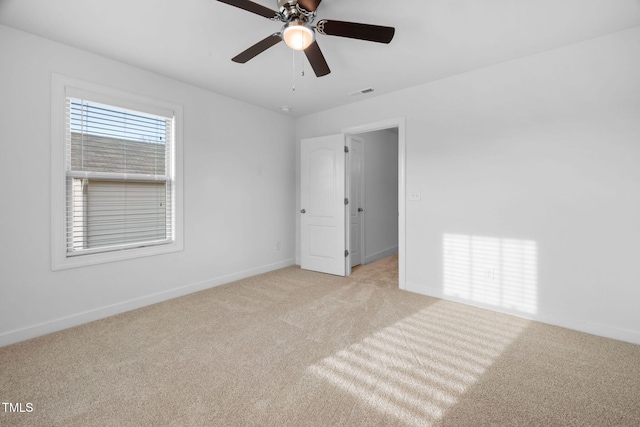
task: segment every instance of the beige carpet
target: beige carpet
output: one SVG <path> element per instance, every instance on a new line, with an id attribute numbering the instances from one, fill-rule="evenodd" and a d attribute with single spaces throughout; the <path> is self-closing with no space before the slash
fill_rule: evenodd
<path id="1" fill-rule="evenodd" d="M 4 402 L 32 404 L 32 412 L 8 413 L 0 405 L 0 426 L 485 426 L 640 426 L 640 347 L 397 290 L 397 257 L 393 257 L 356 269 L 350 278 L 341 278 L 305 271 L 292 267 L 201 292 L 0 349 L 0 399 Z"/>

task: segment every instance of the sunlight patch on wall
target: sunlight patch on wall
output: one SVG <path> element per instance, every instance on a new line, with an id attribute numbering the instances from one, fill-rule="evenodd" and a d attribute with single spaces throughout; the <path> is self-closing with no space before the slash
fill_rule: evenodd
<path id="1" fill-rule="evenodd" d="M 517 311 L 528 314 L 537 314 L 537 245 L 535 241 L 452 234 L 444 234 L 443 239 L 443 294 L 450 296 L 486 305 Z"/>
<path id="2" fill-rule="evenodd" d="M 447 301 L 440 301 L 381 330 L 308 368 L 311 373 L 330 382 L 361 402 L 410 426 L 427 426 L 436 423 L 467 389 L 474 384 L 512 342 L 522 333 L 529 321 Z"/>

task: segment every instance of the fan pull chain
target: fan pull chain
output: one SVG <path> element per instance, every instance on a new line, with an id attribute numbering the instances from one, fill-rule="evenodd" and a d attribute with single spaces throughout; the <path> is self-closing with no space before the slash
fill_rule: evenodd
<path id="1" fill-rule="evenodd" d="M 295 61 L 296 57 L 296 50 L 292 50 L 292 91 L 296 91 L 295 81 L 296 71 Z M 301 76 L 304 77 L 305 75 L 305 63 L 304 58 L 302 58 L 301 63 Z"/>

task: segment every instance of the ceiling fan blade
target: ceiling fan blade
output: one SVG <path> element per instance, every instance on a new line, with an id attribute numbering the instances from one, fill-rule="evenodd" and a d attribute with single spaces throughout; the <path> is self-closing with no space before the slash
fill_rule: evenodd
<path id="1" fill-rule="evenodd" d="M 279 33 L 276 33 L 269 36 L 252 46 L 247 49 L 233 58 L 232 57 L 232 61 L 239 63 L 245 63 L 266 50 L 278 43 L 282 41 L 282 39 Z"/>
<path id="2" fill-rule="evenodd" d="M 312 12 L 314 12 L 318 7 L 322 0 L 298 0 L 298 5 L 307 11 Z"/>
<path id="3" fill-rule="evenodd" d="M 321 77 L 330 73 L 331 72 L 327 63 L 316 41 L 315 41 L 304 50 L 304 52 L 317 77 Z"/>
<path id="4" fill-rule="evenodd" d="M 394 36 L 396 28 L 390 27 L 333 20 L 323 20 L 318 21 L 316 29 L 321 34 L 351 38 L 382 43 L 390 43 Z"/>
<path id="5" fill-rule="evenodd" d="M 217 0 L 219 1 L 239 8 L 262 16 L 270 19 L 278 16 L 277 12 L 273 10 L 259 4 L 253 2 L 249 0 Z"/>

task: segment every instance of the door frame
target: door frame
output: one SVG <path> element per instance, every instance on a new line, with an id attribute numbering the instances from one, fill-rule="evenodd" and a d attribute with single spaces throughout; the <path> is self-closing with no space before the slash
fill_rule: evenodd
<path id="1" fill-rule="evenodd" d="M 351 194 L 352 183 L 348 181 L 348 186 L 346 187 L 350 201 L 350 206 L 352 201 L 359 200 L 360 202 L 360 206 L 364 207 L 365 187 L 364 167 L 365 151 L 365 142 L 363 138 L 354 134 L 347 137 L 345 134 L 345 142 L 351 153 L 355 152 L 352 142 L 354 140 L 358 141 L 361 145 L 361 167 L 359 179 L 359 184 L 360 184 L 356 190 L 359 193 L 357 198 Z M 364 265 L 365 261 L 365 255 L 364 251 L 365 245 L 365 231 L 366 211 L 364 211 L 360 216 L 358 223 L 360 229 L 358 234 L 359 240 L 358 265 Z M 352 173 L 353 159 L 350 153 L 346 161 L 347 169 L 346 175 L 348 180 L 352 179 Z M 351 237 L 350 230 L 351 224 L 347 225 L 348 236 Z M 350 261 L 351 266 L 353 263 L 353 257 Z M 351 247 L 351 243 L 349 240 L 349 250 Z"/>
<path id="2" fill-rule="evenodd" d="M 345 128 L 341 131 L 345 136 L 347 146 L 350 146 L 350 140 L 352 136 L 357 136 L 357 134 L 394 128 L 398 128 L 398 242 L 399 288 L 406 291 L 406 118 L 403 116 L 395 118 L 383 120 L 352 127 Z M 346 233 L 349 237 L 349 221 L 346 222 L 347 231 Z"/>

